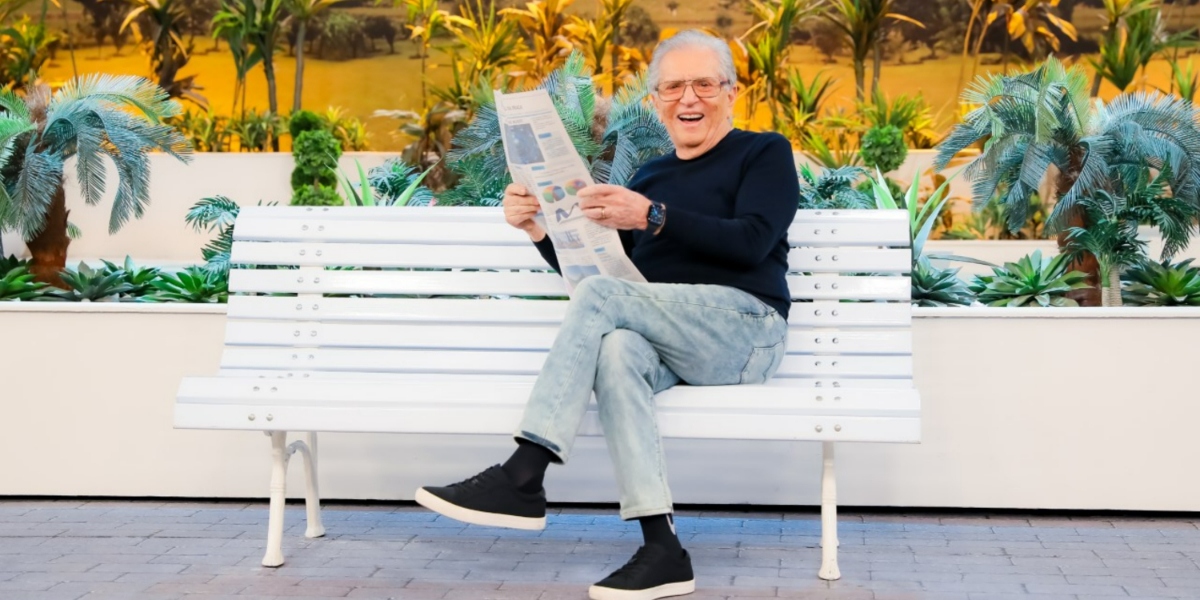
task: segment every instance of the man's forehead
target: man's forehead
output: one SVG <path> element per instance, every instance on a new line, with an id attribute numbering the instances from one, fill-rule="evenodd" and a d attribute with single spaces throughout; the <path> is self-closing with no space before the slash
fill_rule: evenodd
<path id="1" fill-rule="evenodd" d="M 713 52 L 702 48 L 682 48 L 668 54 L 664 57 L 660 68 L 664 79 L 707 77 L 717 77 L 720 73 L 720 67 L 719 62 Z"/>

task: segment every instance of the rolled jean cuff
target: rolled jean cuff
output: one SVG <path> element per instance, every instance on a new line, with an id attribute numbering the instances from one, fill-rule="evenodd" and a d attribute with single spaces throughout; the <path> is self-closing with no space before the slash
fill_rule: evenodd
<path id="1" fill-rule="evenodd" d="M 622 507 L 620 510 L 620 518 L 626 521 L 646 517 L 673 513 L 673 507 L 669 505 L 665 506 L 638 508 L 626 508 Z"/>
<path id="2" fill-rule="evenodd" d="M 550 451 L 555 456 L 557 464 L 565 464 L 568 457 L 560 446 L 542 437 L 527 431 L 518 431 L 513 434 L 515 439 L 523 439 L 543 447 Z"/>

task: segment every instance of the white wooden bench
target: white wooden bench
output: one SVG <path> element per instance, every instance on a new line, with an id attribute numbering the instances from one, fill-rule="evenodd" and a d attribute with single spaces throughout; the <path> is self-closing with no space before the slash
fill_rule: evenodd
<path id="1" fill-rule="evenodd" d="M 317 432 L 376 432 L 510 435 L 517 425 L 532 385 L 563 316 L 566 301 L 531 298 L 566 296 L 560 277 L 550 271 L 525 234 L 506 225 L 498 209 L 433 207 L 365 208 L 246 207 L 236 221 L 233 264 L 283 267 L 275 269 L 233 269 L 229 289 L 249 295 L 230 296 L 226 340 L 219 376 L 183 379 L 174 412 L 176 428 L 257 430 L 269 434 L 273 456 L 266 566 L 281 566 L 286 471 L 290 456 L 299 450 L 306 462 L 308 537 L 323 536 L 317 481 Z M 676 387 L 656 397 L 661 434 L 668 437 L 823 441 L 821 579 L 838 579 L 834 442 L 919 442 L 921 402 L 912 382 L 909 228 L 905 211 L 852 211 L 799 211 L 790 232 L 793 306 L 787 356 L 774 379 L 763 386 Z M 594 436 L 601 432 L 595 412 L 589 412 L 581 433 Z M 306 441 L 287 442 L 287 432 L 307 432 Z M 361 270 L 330 270 L 340 266 L 358 266 Z"/>

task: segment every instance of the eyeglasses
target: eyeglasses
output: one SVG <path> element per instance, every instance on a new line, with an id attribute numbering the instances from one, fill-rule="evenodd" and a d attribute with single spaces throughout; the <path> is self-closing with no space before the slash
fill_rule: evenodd
<path id="1" fill-rule="evenodd" d="M 676 101 L 682 98 L 687 87 L 691 87 L 695 95 L 699 98 L 715 98 L 729 82 L 708 77 L 688 80 L 666 81 L 659 84 L 655 90 L 662 101 Z"/>

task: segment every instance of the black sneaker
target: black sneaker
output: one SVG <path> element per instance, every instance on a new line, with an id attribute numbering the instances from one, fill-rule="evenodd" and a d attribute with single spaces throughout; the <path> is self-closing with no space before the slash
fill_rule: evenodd
<path id="1" fill-rule="evenodd" d="M 507 474 L 500 466 L 496 465 L 464 481 L 443 487 L 422 487 L 417 490 L 414 500 L 421 505 L 443 515 L 463 522 L 480 525 L 529 530 L 545 529 L 546 502 L 544 490 L 532 494 L 520 491 L 510 480 Z"/>
<path id="2" fill-rule="evenodd" d="M 641 547 L 626 564 L 603 580 L 590 587 L 588 596 L 592 600 L 652 600 L 693 593 L 696 587 L 689 554 L 684 549 L 677 555 L 661 546 L 652 544 Z"/>

